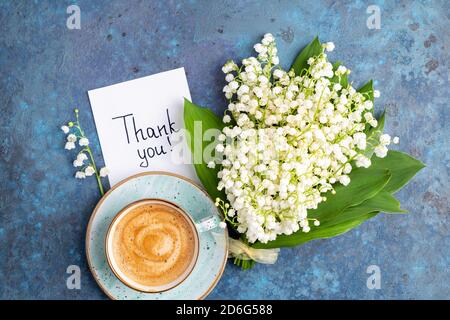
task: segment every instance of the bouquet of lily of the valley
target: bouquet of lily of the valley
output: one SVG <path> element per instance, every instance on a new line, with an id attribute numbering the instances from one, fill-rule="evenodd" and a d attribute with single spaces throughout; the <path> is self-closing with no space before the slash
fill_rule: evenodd
<path id="1" fill-rule="evenodd" d="M 372 80 L 357 90 L 347 78 L 351 71 L 338 62 L 331 64 L 326 53 L 335 49 L 332 42 L 321 44 L 317 37 L 301 51 L 287 72 L 280 67 L 275 40 L 271 34 L 266 34 L 261 42 L 254 46 L 258 56 L 244 59 L 241 66 L 230 60 L 222 68 L 227 83 L 223 89 L 229 103 L 222 120 L 207 109 L 201 108 L 186 100 L 184 117 L 186 129 L 191 136 L 190 149 L 195 151 L 198 134 L 214 128 L 220 130 L 213 142 L 215 148 L 214 157 L 194 164 L 199 178 L 208 192 L 222 210 L 233 240 L 230 252 L 235 258 L 235 263 L 245 268 L 253 266 L 254 262 L 273 263 L 277 256 L 272 249 L 299 245 L 311 240 L 336 236 L 352 229 L 381 212 L 392 213 L 405 213 L 393 195 L 425 165 L 403 152 L 388 150 L 388 145 L 398 142 L 399 138 L 383 133 L 385 112 L 377 120 L 374 115 L 374 100 L 380 93 L 373 89 Z M 200 144 L 206 148 L 212 143 L 202 136 Z"/>

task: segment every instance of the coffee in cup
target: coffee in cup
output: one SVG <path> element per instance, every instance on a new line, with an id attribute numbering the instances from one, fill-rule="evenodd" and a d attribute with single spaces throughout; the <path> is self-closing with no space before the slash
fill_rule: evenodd
<path id="1" fill-rule="evenodd" d="M 199 241 L 196 226 L 190 217 L 177 206 L 165 200 L 153 199 L 144 199 L 131 204 L 120 211 L 111 224 L 106 237 L 106 255 L 112 270 L 123 283 L 134 289 L 145 292 L 158 292 L 170 289 L 176 286 L 186 279 L 194 267 L 198 256 L 199 248 Z"/>

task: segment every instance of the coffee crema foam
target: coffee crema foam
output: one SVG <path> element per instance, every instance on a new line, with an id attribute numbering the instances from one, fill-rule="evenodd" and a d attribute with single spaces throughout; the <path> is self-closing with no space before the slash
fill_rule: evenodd
<path id="1" fill-rule="evenodd" d="M 132 209 L 119 221 L 113 235 L 112 250 L 117 265 L 126 277 L 144 286 L 161 286 L 177 280 L 189 267 L 196 254 L 196 232 L 193 226 L 181 212 L 167 205 L 153 203 L 151 204 L 144 204 Z"/>

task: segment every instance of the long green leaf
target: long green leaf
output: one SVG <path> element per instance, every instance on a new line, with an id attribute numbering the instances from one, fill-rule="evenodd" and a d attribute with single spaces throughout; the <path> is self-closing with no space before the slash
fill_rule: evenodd
<path id="1" fill-rule="evenodd" d="M 310 57 L 313 57 L 318 55 L 322 53 L 323 49 L 321 44 L 317 36 L 298 54 L 298 55 L 295 60 L 291 67 L 297 75 L 301 75 L 302 71 L 309 68 L 307 61 Z"/>
<path id="2" fill-rule="evenodd" d="M 360 88 L 359 87 L 358 92 L 364 94 L 365 97 L 370 99 L 373 103 L 374 101 L 374 93 L 373 84 L 373 80 L 370 80 L 364 85 Z"/>
<path id="3" fill-rule="evenodd" d="M 336 216 L 332 221 L 334 223 L 350 220 L 357 218 L 363 213 L 371 212 L 376 211 L 388 213 L 406 213 L 407 211 L 400 209 L 400 203 L 389 192 L 382 190 L 377 194 L 373 197 L 365 201 L 358 205 L 349 207 L 345 209 L 342 213 Z"/>
<path id="4" fill-rule="evenodd" d="M 203 151 L 207 145 L 211 144 L 211 141 L 203 141 L 204 132 L 210 129 L 223 129 L 224 125 L 220 118 L 214 114 L 211 110 L 198 106 L 186 99 L 184 100 L 184 118 L 185 128 L 189 134 L 189 138 L 188 140 L 189 146 L 193 154 L 194 166 L 198 177 L 209 195 L 214 199 L 218 197 L 225 199 L 224 193 L 217 190 L 217 187 L 219 180 L 217 176 L 218 171 L 220 170 L 218 166 L 214 169 L 208 168 L 203 158 Z M 195 159 L 196 150 L 199 146 L 201 140 L 201 144 L 200 155 L 201 159 Z M 195 132 L 195 123 L 201 124 L 201 129 L 199 132 Z"/>
<path id="5" fill-rule="evenodd" d="M 329 192 L 325 194 L 327 200 L 319 205 L 317 209 L 313 210 L 309 210 L 308 215 L 311 218 L 315 218 L 322 222 L 333 219 L 338 214 L 348 207 L 357 205 L 368 199 L 374 197 L 377 193 L 381 191 L 388 182 L 391 176 L 390 171 L 383 169 L 379 169 L 381 170 L 370 168 L 358 168 L 353 170 L 350 175 L 351 182 L 347 187 L 339 184 L 335 187 L 336 194 Z"/>
<path id="6" fill-rule="evenodd" d="M 392 195 L 388 191 L 382 190 L 377 194 L 373 197 L 365 201 L 358 206 L 369 209 L 374 211 L 378 211 L 388 213 L 406 213 L 407 211 L 400 209 L 400 202 Z M 350 207 L 353 208 L 355 207 Z"/>
<path id="7" fill-rule="evenodd" d="M 416 173 L 426 166 L 420 161 L 416 159 L 405 153 L 393 150 L 389 150 L 387 156 L 384 158 L 372 157 L 372 164 L 370 168 L 377 169 L 387 169 L 391 172 L 392 176 L 391 178 L 383 190 L 391 193 L 395 193 L 405 185 L 408 181 L 414 177 Z"/>
<path id="8" fill-rule="evenodd" d="M 340 213 L 335 215 L 332 219 L 321 223 L 319 229 L 349 221 L 354 220 L 360 219 L 360 217 L 370 212 L 402 213 L 407 212 L 401 209 L 400 208 L 400 204 L 391 194 L 387 192 L 382 190 L 372 198 L 368 199 L 361 203 L 357 205 L 346 208 Z"/>

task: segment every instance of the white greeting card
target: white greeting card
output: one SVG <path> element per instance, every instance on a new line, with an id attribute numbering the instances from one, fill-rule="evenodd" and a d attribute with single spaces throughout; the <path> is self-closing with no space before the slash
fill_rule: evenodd
<path id="1" fill-rule="evenodd" d="M 191 99 L 184 68 L 169 71 L 89 91 L 88 93 L 102 150 L 105 163 L 109 170 L 109 181 L 111 186 L 125 178 L 137 173 L 149 171 L 165 171 L 178 174 L 199 182 L 192 164 L 175 161 L 172 155 L 173 149 L 173 137 L 180 134 L 180 129 L 184 127 L 183 123 L 183 110 L 184 98 Z"/>

